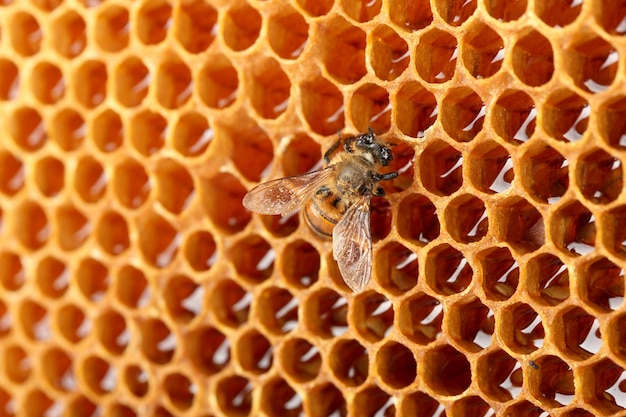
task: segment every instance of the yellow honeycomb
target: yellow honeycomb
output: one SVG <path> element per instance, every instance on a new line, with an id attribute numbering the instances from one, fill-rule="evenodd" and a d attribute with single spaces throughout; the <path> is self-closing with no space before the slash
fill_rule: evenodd
<path id="1" fill-rule="evenodd" d="M 626 0 L 135 0 L 0 0 L 0 416 L 313 416 L 626 416 L 626 199 L 623 176 L 626 147 Z M 396 179 L 385 183 L 387 197 L 372 200 L 373 280 L 365 291 L 356 295 L 343 283 L 328 243 L 317 239 L 296 216 L 282 218 L 253 214 L 242 208 L 242 196 L 259 182 L 313 170 L 340 130 L 350 135 L 370 127 L 394 146 Z"/>

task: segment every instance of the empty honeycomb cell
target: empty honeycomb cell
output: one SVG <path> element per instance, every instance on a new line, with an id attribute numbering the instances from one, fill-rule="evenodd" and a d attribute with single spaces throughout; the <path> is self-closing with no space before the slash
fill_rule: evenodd
<path id="1" fill-rule="evenodd" d="M 540 248 L 545 243 L 545 228 L 542 216 L 538 210 L 524 199 L 520 197 L 511 197 L 502 201 L 495 211 L 494 220 L 494 224 L 499 225 L 496 229 L 496 234 L 500 240 L 509 244 L 516 251 L 523 253 L 532 252 Z"/>
<path id="2" fill-rule="evenodd" d="M 288 340 L 283 344 L 278 356 L 280 357 L 282 367 L 288 376 L 298 383 L 306 383 L 316 378 L 320 372 L 322 364 L 322 360 L 320 351 L 316 346 L 305 339 L 301 338 L 294 338 Z"/>
<path id="3" fill-rule="evenodd" d="M 520 362 L 510 356 L 503 350 L 497 349 L 479 358 L 477 364 L 477 382 L 480 388 L 489 398 L 499 402 L 506 402 L 518 397 L 522 390 L 523 382 L 523 374 Z"/>
<path id="4" fill-rule="evenodd" d="M 55 327 L 66 340 L 72 344 L 77 344 L 86 338 L 89 334 L 92 328 L 92 324 L 88 317 L 86 317 L 82 309 L 75 304 L 71 303 L 68 303 L 59 308 L 56 312 L 55 317 Z"/>
<path id="5" fill-rule="evenodd" d="M 468 142 L 474 139 L 482 130 L 486 112 L 485 104 L 479 95 L 472 90 L 466 87 L 458 87 L 460 88 L 450 89 L 443 100 L 441 108 L 441 122 L 445 130 L 451 138 L 459 142 Z"/>
<path id="6" fill-rule="evenodd" d="M 138 365 L 130 364 L 125 369 L 123 373 L 123 381 L 126 388 L 133 396 L 141 398 L 147 395 L 150 389 L 150 377 L 149 373 Z"/>
<path id="7" fill-rule="evenodd" d="M 83 395 L 81 394 L 74 397 L 67 402 L 67 416 L 70 417 L 90 416 L 97 415 L 101 412 L 101 408 L 96 404 Z"/>
<path id="8" fill-rule="evenodd" d="M 15 291 L 21 288 L 25 281 L 25 273 L 19 254 L 12 252 L 7 250 L 0 252 L 0 282 L 5 290 L 10 291 Z"/>
<path id="9" fill-rule="evenodd" d="M 135 25 L 135 29 L 138 37 L 141 42 L 146 45 L 154 45 L 163 42 L 167 36 L 168 30 L 171 26 L 172 22 L 172 6 L 165 0 L 150 0 L 143 3 L 137 13 Z"/>
<path id="10" fill-rule="evenodd" d="M 476 23 L 469 27 L 468 32 L 463 40 L 462 56 L 464 65 L 471 75 L 478 79 L 482 79 L 490 77 L 496 74 L 500 69 L 504 60 L 505 54 L 504 42 L 501 37 L 489 26 L 482 23 Z"/>
<path id="11" fill-rule="evenodd" d="M 438 300 L 426 294 L 419 292 L 402 302 L 399 312 L 399 330 L 412 342 L 422 345 L 426 345 L 436 340 L 442 333 L 442 324 L 444 316 L 443 306 Z"/>
<path id="12" fill-rule="evenodd" d="M 252 217 L 251 213 L 243 207 L 242 200 L 247 191 L 235 176 L 227 173 L 220 173 L 208 179 L 202 179 L 200 186 L 200 194 L 202 205 L 209 218 L 217 228 L 226 233 L 231 234 L 243 230 L 250 221 Z"/>
<path id="13" fill-rule="evenodd" d="M 62 4 L 62 0 L 32 0 L 31 2 L 41 9 L 42 10 L 46 12 L 50 12 L 52 11 Z M 6 4 L 10 4 L 12 1 L 7 0 Z"/>
<path id="14" fill-rule="evenodd" d="M 332 8 L 334 4 L 334 0 L 323 0 L 319 1 L 313 0 L 295 0 L 298 5 L 304 12 L 313 17 L 318 17 L 326 15 Z"/>
<path id="15" fill-rule="evenodd" d="M 87 41 L 86 24 L 80 14 L 73 10 L 68 10 L 55 19 L 52 23 L 51 38 L 52 36 L 52 44 L 57 53 L 66 58 L 74 58 L 82 53 L 87 46 Z"/>
<path id="16" fill-rule="evenodd" d="M 193 179 L 186 168 L 184 166 L 172 159 L 162 159 L 157 164 L 155 171 L 157 198 L 160 204 L 169 212 L 177 215 L 183 212 L 189 206 L 195 194 L 194 189 Z"/>
<path id="17" fill-rule="evenodd" d="M 615 47 L 600 37 L 596 37 L 591 39 L 579 42 L 571 46 L 566 55 L 565 67 L 577 86 L 586 91 L 593 93 L 599 93 L 604 91 L 610 87 L 614 80 L 618 69 L 619 54 Z"/>
<path id="18" fill-rule="evenodd" d="M 110 52 L 118 52 L 126 48 L 129 43 L 129 35 L 130 29 L 128 8 L 113 4 L 108 4 L 98 9 L 95 24 L 95 40 L 99 47 L 105 51 Z"/>
<path id="19" fill-rule="evenodd" d="M 90 130 L 91 134 L 90 136 L 99 150 L 106 153 L 112 152 L 119 148 L 123 143 L 123 139 L 124 135 L 123 130 L 123 123 L 119 114 L 110 109 L 105 109 L 93 119 Z"/>
<path id="20" fill-rule="evenodd" d="M 175 109 L 185 105 L 191 96 L 193 91 L 193 86 L 191 70 L 180 58 L 172 56 L 164 60 L 156 71 L 156 97 L 159 103 L 164 107 L 168 109 Z"/>
<path id="21" fill-rule="evenodd" d="M 537 111 L 533 99 L 526 93 L 520 90 L 514 90 L 510 89 L 504 91 L 497 100 L 492 110 L 490 119 L 497 134 L 506 141 L 511 144 L 518 145 L 526 142 L 531 138 L 535 131 L 537 119 Z"/>
<path id="22" fill-rule="evenodd" d="M 57 208 L 55 215 L 57 229 L 63 233 L 57 233 L 57 240 L 60 247 L 66 251 L 72 251 L 81 247 L 90 236 L 92 229 L 89 219 L 86 215 L 73 205 L 67 203 Z"/>
<path id="23" fill-rule="evenodd" d="M 480 252 L 476 255 L 476 259 L 480 263 L 481 271 L 480 275 L 481 285 L 485 294 L 489 300 L 503 301 L 511 298 L 517 289 L 519 281 L 520 270 L 518 262 L 511 254 L 507 248 L 500 248 L 494 247 Z"/>
<path id="24" fill-rule="evenodd" d="M 113 188 L 113 193 L 119 202 L 124 206 L 131 209 L 135 209 L 142 205 L 148 199 L 151 189 L 150 179 L 144 168 L 140 163 L 133 159 L 127 159 L 120 162 L 114 169 L 112 182 Z"/>
<path id="25" fill-rule="evenodd" d="M 356 393 L 352 401 L 352 409 L 356 415 L 363 416 L 392 416 L 396 415 L 396 411 L 394 398 L 376 386 L 369 386 Z"/>
<path id="26" fill-rule="evenodd" d="M 124 353 L 129 343 L 131 335 L 126 323 L 124 316 L 115 310 L 108 310 L 101 313 L 95 320 L 95 333 L 99 343 L 109 353 L 113 355 L 120 355 Z"/>
<path id="27" fill-rule="evenodd" d="M 388 6 L 389 20 L 401 29 L 406 31 L 413 32 L 424 28 L 430 25 L 433 21 L 433 17 L 430 2 L 426 0 L 413 1 L 409 3 L 407 3 L 401 0 L 389 0 Z"/>
<path id="28" fill-rule="evenodd" d="M 603 29 L 608 33 L 612 35 L 623 35 L 626 31 L 625 20 L 626 22 L 626 9 L 622 0 L 608 3 L 601 2 L 594 7 L 594 12 L 596 20 Z"/>
<path id="29" fill-rule="evenodd" d="M 380 134 L 389 130 L 391 122 L 391 106 L 388 93 L 386 90 L 374 84 L 367 83 L 360 86 L 353 94 L 349 101 L 349 105 L 351 114 L 351 119 L 359 131 L 365 131 L 370 127 L 376 132 Z"/>
<path id="30" fill-rule="evenodd" d="M 149 87 L 152 77 L 148 69 L 138 57 L 134 56 L 130 56 L 120 63 L 114 71 L 114 78 L 115 96 L 118 102 L 127 107 L 134 107 L 140 105 L 148 94 Z"/>
<path id="31" fill-rule="evenodd" d="M 262 177 L 267 176 L 267 171 L 270 167 L 274 156 L 272 142 L 264 131 L 257 127 L 249 129 L 229 131 L 227 136 L 231 142 L 230 147 L 231 158 L 238 169 L 246 178 L 252 181 L 260 181 Z"/>
<path id="32" fill-rule="evenodd" d="M 125 404 L 119 403 L 114 403 L 109 407 L 109 411 L 113 416 L 128 417 L 136 417 L 137 415 L 136 411 L 129 406 Z M 154 414 L 157 415 L 159 414 Z"/>
<path id="33" fill-rule="evenodd" d="M 237 98 L 239 83 L 238 72 L 226 55 L 216 55 L 210 57 L 205 65 L 200 72 L 196 79 L 197 91 L 204 104 L 212 108 L 221 109 L 228 107 L 234 103 Z"/>
<path id="34" fill-rule="evenodd" d="M 472 377 L 470 364 L 464 355 L 451 346 L 447 345 L 441 345 L 425 352 L 424 356 L 418 365 L 424 374 L 424 381 L 435 393 L 445 396 L 455 396 L 461 394 L 470 386 Z"/>
<path id="35" fill-rule="evenodd" d="M 13 233 L 17 237 L 19 242 L 27 249 L 32 251 L 40 249 L 45 245 L 50 237 L 51 231 L 46 214 L 40 205 L 33 201 L 27 200 L 15 208 L 15 212 L 20 214 L 13 221 L 14 228 Z"/>
<path id="36" fill-rule="evenodd" d="M 324 338 L 330 338 L 337 337 L 344 333 L 348 330 L 347 314 L 348 310 L 347 300 L 339 294 L 330 289 L 322 289 L 313 293 L 306 301 L 303 307 L 303 312 L 302 317 L 305 328 L 316 336 Z"/>
<path id="37" fill-rule="evenodd" d="M 49 156 L 47 156 L 38 161 L 35 165 L 35 181 L 40 192 L 47 197 L 53 197 L 59 194 L 63 190 L 64 184 L 64 178 L 65 168 L 62 162 L 56 158 Z"/>
<path id="38" fill-rule="evenodd" d="M 447 316 L 449 320 L 449 333 L 452 339 L 466 352 L 477 353 L 491 346 L 495 324 L 495 319 L 494 312 L 480 301 L 477 297 L 470 297 L 454 304 L 450 309 Z"/>
<path id="39" fill-rule="evenodd" d="M 175 19 L 174 26 L 176 39 L 187 51 L 196 54 L 206 50 L 214 41 L 217 31 L 217 24 L 218 14 L 214 7 L 203 0 L 197 0 L 180 5 L 175 14 Z"/>
<path id="40" fill-rule="evenodd" d="M 31 87 L 36 98 L 43 104 L 55 104 L 65 96 L 66 84 L 63 78 L 63 74 L 57 66 L 49 62 L 44 61 L 35 65 L 30 75 L 31 83 Z"/>
<path id="41" fill-rule="evenodd" d="M 35 17 L 24 11 L 18 11 L 11 17 L 9 27 L 7 28 L 11 43 L 11 45 L 16 52 L 23 56 L 32 56 L 40 51 L 43 37 L 43 33 L 39 24 Z"/>
<path id="42" fill-rule="evenodd" d="M 372 241 L 376 242 L 387 237 L 391 230 L 392 218 L 392 210 L 391 205 L 387 199 L 380 197 L 373 197 L 370 202 L 370 226 Z"/>
<path id="43" fill-rule="evenodd" d="M 235 328 L 239 327 L 248 321 L 250 312 L 250 308 L 252 301 L 252 294 L 248 292 L 233 280 L 225 279 L 218 283 L 216 287 L 211 292 L 211 297 L 210 304 L 215 315 L 220 322 L 230 327 Z M 247 348 L 251 345 L 246 344 Z"/>
<path id="44" fill-rule="evenodd" d="M 484 203 L 478 198 L 469 194 L 465 194 L 457 197 L 448 204 L 445 211 L 446 225 L 448 232 L 457 242 L 464 243 L 470 243 L 480 241 L 483 237 L 487 235 L 489 227 L 489 221 Z"/>
<path id="45" fill-rule="evenodd" d="M 271 59 L 267 59 L 261 62 L 257 62 L 252 71 L 249 83 L 249 93 L 251 97 L 252 106 L 260 117 L 267 119 L 276 119 L 287 110 L 290 100 L 290 94 L 291 84 L 288 77 L 275 60 Z"/>
<path id="46" fill-rule="evenodd" d="M 70 108 L 64 108 L 57 112 L 53 117 L 51 129 L 51 135 L 53 140 L 61 150 L 68 152 L 78 149 L 85 139 L 86 133 L 86 127 L 85 122 L 80 113 Z M 38 128 L 43 130 L 43 127 Z"/>
<path id="47" fill-rule="evenodd" d="M 189 377 L 181 373 L 171 373 L 164 378 L 163 383 L 163 387 L 166 395 L 172 405 L 179 411 L 184 411 L 190 409 L 194 404 L 196 390 L 197 392 L 197 387 Z"/>
<path id="48" fill-rule="evenodd" d="M 165 140 L 168 130 L 167 120 L 160 114 L 149 110 L 145 110 L 137 114 L 130 122 L 129 130 L 130 142 L 137 151 L 144 156 L 150 156 L 157 152 L 164 146 Z"/>
<path id="49" fill-rule="evenodd" d="M 372 1 L 368 0 L 342 0 L 341 3 L 343 10 L 348 17 L 358 22 L 366 22 L 372 20 L 380 13 L 382 6 L 382 0 L 376 0 Z"/>
<path id="50" fill-rule="evenodd" d="M 265 228 L 273 235 L 279 237 L 285 237 L 293 233 L 298 229 L 299 223 L 299 216 L 297 211 L 284 217 L 277 215 L 265 215 L 261 216 L 261 220 Z"/>
<path id="51" fill-rule="evenodd" d="M 102 165 L 98 160 L 90 156 L 86 156 L 81 158 L 78 162 L 75 169 L 75 174 L 74 188 L 83 201 L 90 203 L 94 203 L 100 201 L 104 196 L 106 192 L 107 180 L 106 174 Z"/>
<path id="52" fill-rule="evenodd" d="M 420 179 L 425 188 L 429 191 L 438 195 L 450 195 L 457 191 L 463 184 L 463 176 L 462 171 L 464 159 L 462 153 L 442 140 L 432 139 L 419 157 Z"/>
<path id="53" fill-rule="evenodd" d="M 596 230 L 595 216 L 584 206 L 578 202 L 574 202 L 559 208 L 554 214 L 554 217 L 551 223 L 551 232 L 552 238 L 556 246 L 568 254 L 578 255 L 582 255 L 593 252 L 595 248 Z"/>
<path id="54" fill-rule="evenodd" d="M 477 395 L 465 397 L 455 401 L 449 408 L 450 414 L 453 415 L 464 415 L 468 417 L 480 417 L 493 415 L 494 412 L 488 403 L 478 396 Z"/>
<path id="55" fill-rule="evenodd" d="M 416 69 L 421 79 L 428 83 L 443 83 L 452 79 L 455 73 L 458 50 L 457 40 L 454 36 L 447 32 L 436 28 L 431 28 L 420 37 L 417 43 L 415 51 L 415 56 L 420 58 L 415 60 Z"/>
<path id="56" fill-rule="evenodd" d="M 25 168 L 20 158 L 17 156 L 7 151 L 3 150 L 0 153 L 0 191 L 7 196 L 13 196 L 23 188 L 25 179 Z"/>
<path id="57" fill-rule="evenodd" d="M 108 72 L 105 64 L 98 60 L 87 60 L 77 67 L 71 78 L 73 83 L 72 88 L 74 92 L 76 100 L 83 106 L 88 109 L 92 109 L 103 103 L 106 98 L 107 90 Z"/>
<path id="58" fill-rule="evenodd" d="M 323 417 L 333 415 L 343 416 L 347 415 L 347 408 L 345 399 L 341 391 L 331 383 L 324 383 L 324 384 L 316 386 L 309 390 L 305 401 L 308 400 L 307 406 L 305 408 L 306 412 L 312 417 Z"/>
<path id="59" fill-rule="evenodd" d="M 500 21 L 507 22 L 514 21 L 523 16 L 527 8 L 527 0 L 493 0 L 485 3 L 486 10 L 492 17 Z"/>
<path id="60" fill-rule="evenodd" d="M 625 289 L 624 285 L 625 277 L 625 270 L 605 257 L 601 257 L 584 266 L 580 272 L 582 278 L 580 281 L 579 292 L 582 299 L 589 305 L 603 312 L 608 312 L 616 310 L 620 308 L 624 301 Z"/>
<path id="61" fill-rule="evenodd" d="M 602 344 L 600 329 L 600 325 L 597 319 L 578 306 L 558 312 L 554 320 L 557 331 L 554 332 L 555 345 L 563 352 L 565 358 L 581 361 L 587 359 L 600 351 Z"/>
<path id="62" fill-rule="evenodd" d="M 300 84 L 300 103 L 303 115 L 310 129 L 314 132 L 324 136 L 335 134 L 344 127 L 344 100 L 341 91 L 329 81 L 321 77 L 317 77 Z"/>
<path id="63" fill-rule="evenodd" d="M 22 409 L 27 416 L 44 416 L 49 415 L 55 412 L 55 410 L 62 409 L 62 403 L 58 402 L 51 398 L 42 390 L 38 388 L 34 388 L 24 393 Z"/>
<path id="64" fill-rule="evenodd" d="M 470 284 L 473 278 L 473 269 L 461 252 L 448 244 L 441 244 L 431 249 L 426 258 L 426 282 L 433 290 L 442 295 L 446 296 L 456 294 L 464 291 Z"/>
<path id="65" fill-rule="evenodd" d="M 262 24 L 262 18 L 259 12 L 247 3 L 243 3 L 241 6 L 231 8 L 225 13 L 223 24 L 219 24 L 225 44 L 234 51 L 242 51 L 247 49 L 253 45 L 259 37 Z"/>
<path id="66" fill-rule="evenodd" d="M 18 146 L 25 151 L 32 152 L 39 150 L 48 141 L 48 128 L 37 109 L 30 107 L 19 107 L 13 113 L 8 122 L 8 132 Z"/>
<path id="67" fill-rule="evenodd" d="M 443 0 L 435 0 L 434 3 L 439 15 L 443 18 L 445 22 L 453 26 L 459 26 L 464 23 L 467 19 L 473 15 L 477 7 L 477 0 L 455 0 L 451 1 Z"/>
<path id="68" fill-rule="evenodd" d="M 619 195 L 623 188 L 623 181 L 622 164 L 620 160 L 601 149 L 596 149 L 588 152 L 580 157 L 576 168 L 577 180 L 581 193 L 590 201 L 597 204 L 607 204 L 615 200 Z"/>
<path id="69" fill-rule="evenodd" d="M 369 372 L 369 359 L 368 350 L 357 341 L 352 339 L 339 339 L 332 347 L 328 357 L 330 370 L 333 376 L 339 380 L 343 384 L 349 387 L 356 387 L 362 384 L 367 380 Z"/>
<path id="70" fill-rule="evenodd" d="M 56 347 L 51 347 L 44 352 L 40 358 L 44 377 L 47 383 L 51 385 L 56 390 L 63 392 L 73 392 L 77 387 L 77 382 L 73 367 L 73 361 L 69 354 L 60 348 Z"/>
<path id="71" fill-rule="evenodd" d="M 186 112 L 181 115 L 176 122 L 173 129 L 173 144 L 175 149 L 182 155 L 186 157 L 195 157 L 203 154 L 208 148 L 214 136 L 214 130 L 210 127 L 206 118 L 200 114 L 195 112 Z"/>
<path id="72" fill-rule="evenodd" d="M 282 274 L 289 283 L 297 288 L 303 289 L 311 286 L 317 282 L 320 268 L 320 256 L 317 250 L 309 243 L 303 240 L 297 240 L 286 247 L 283 251 L 281 270 Z"/>
<path id="73" fill-rule="evenodd" d="M 543 85 L 550 81 L 555 70 L 554 63 L 554 53 L 550 41 L 539 32 L 532 30 L 517 41 L 512 50 L 512 60 L 514 72 L 521 82 L 531 87 L 535 87 Z"/>
<path id="74" fill-rule="evenodd" d="M 109 271 L 103 263 L 91 257 L 88 257 L 81 260 L 75 273 L 76 282 L 80 291 L 85 298 L 93 302 L 98 302 L 102 300 L 108 290 L 110 283 Z"/>
<path id="75" fill-rule="evenodd" d="M 288 176 L 302 175 L 316 168 L 321 162 L 321 148 L 319 144 L 310 137 L 304 134 L 296 134 L 289 143 L 282 154 L 282 168 L 285 175 Z"/>
<path id="76" fill-rule="evenodd" d="M 560 28 L 564 27 L 572 23 L 579 15 L 582 9 L 582 2 L 575 0 L 547 0 L 547 1 L 539 3 L 535 5 L 535 12 L 539 18 L 549 26 Z"/>
<path id="77" fill-rule="evenodd" d="M 306 47 L 309 35 L 309 27 L 303 16 L 294 9 L 290 7 L 286 7 L 283 11 L 270 17 L 268 23 L 268 32 L 266 36 L 270 46 L 275 53 L 281 58 L 290 60 L 298 58 Z"/>
<path id="78" fill-rule="evenodd" d="M 10 59 L 0 58 L 0 74 L 2 74 L 2 78 L 0 80 L 0 101 L 13 100 L 19 95 L 20 76 L 18 67 Z"/>
<path id="79" fill-rule="evenodd" d="M 415 138 L 421 138 L 425 136 L 425 132 L 434 124 L 437 118 L 438 110 L 438 105 L 435 96 L 417 82 L 410 82 L 402 85 L 395 98 L 397 104 L 394 109 L 395 122 L 399 130 L 406 135 Z"/>
<path id="80" fill-rule="evenodd" d="M 285 289 L 274 287 L 266 287 L 257 298 L 257 315 L 261 323 L 268 332 L 279 335 L 287 333 L 294 329 L 298 326 L 298 299 L 293 297 L 291 293 Z"/>
<path id="81" fill-rule="evenodd" d="M 265 384 L 261 389 L 261 409 L 270 417 L 296 417 L 302 415 L 303 411 L 303 400 L 299 393 L 294 390 L 286 381 L 278 377 L 274 377 Z"/>
<path id="82" fill-rule="evenodd" d="M 389 181 L 383 181 L 381 185 L 387 193 L 394 193 L 401 192 L 411 187 L 413 183 L 415 174 L 414 168 L 415 164 L 415 150 L 412 146 L 405 142 L 401 142 L 393 145 L 394 160 L 390 164 L 387 169 L 390 172 L 397 172 L 398 176 L 394 179 Z"/>
<path id="83" fill-rule="evenodd" d="M 30 378 L 33 368 L 33 361 L 28 355 L 27 351 L 21 346 L 16 344 L 7 346 L 3 353 L 3 367 L 9 380 L 17 384 L 23 384 Z"/>
<path id="84" fill-rule="evenodd" d="M 375 269 L 379 284 L 388 291 L 395 295 L 400 295 L 404 293 L 417 285 L 419 272 L 418 261 L 418 255 L 398 242 L 390 242 L 377 251 Z"/>
<path id="85" fill-rule="evenodd" d="M 549 355 L 551 356 L 544 356 L 536 360 L 539 369 L 536 370 L 538 375 L 536 383 L 528 384 L 533 395 L 547 408 L 551 408 L 558 407 L 572 403 L 574 399 L 575 388 L 573 370 L 568 364 L 558 357 Z"/>
<path id="86" fill-rule="evenodd" d="M 545 102 L 543 110 L 543 127 L 549 135 L 558 140 L 566 142 L 576 142 L 582 138 L 588 126 L 591 109 L 587 101 L 580 96 L 566 89 L 561 89 L 552 94 Z"/>
<path id="87" fill-rule="evenodd" d="M 513 160 L 507 150 L 496 142 L 489 140 L 472 149 L 468 158 L 469 166 L 469 176 L 474 186 L 481 191 L 490 194 L 507 192 L 511 187 L 515 177 Z"/>
<path id="88" fill-rule="evenodd" d="M 163 296 L 168 312 L 172 319 L 179 322 L 184 323 L 191 321 L 201 313 L 203 305 L 203 300 L 205 293 L 204 288 L 195 283 L 192 279 L 184 275 L 176 275 L 169 278 L 163 290 Z"/>
<path id="89" fill-rule="evenodd" d="M 215 263 L 218 255 L 217 248 L 213 235 L 209 231 L 199 230 L 188 236 L 184 244 L 184 256 L 190 266 L 196 271 L 200 272 L 209 270 Z"/>
<path id="90" fill-rule="evenodd" d="M 30 299 L 26 299 L 20 303 L 18 317 L 19 325 L 26 336 L 31 342 L 48 341 L 52 336 L 52 329 L 49 315 L 47 309 L 39 303 Z M 6 333 L 8 331 L 3 329 L 2 333 Z"/>
<path id="91" fill-rule="evenodd" d="M 573 409 L 563 414 L 564 417 L 594 417 L 594 414 L 593 414 L 586 410 L 581 408 L 573 408 Z"/>
<path id="92" fill-rule="evenodd" d="M 129 308 L 139 308 L 147 304 L 150 297 L 150 288 L 143 272 L 139 269 L 130 265 L 125 265 L 120 268 L 115 277 L 116 298 L 125 306 Z"/>
<path id="93" fill-rule="evenodd" d="M 402 397 L 400 407 L 402 415 L 411 415 L 429 417 L 439 416 L 442 411 L 444 411 L 444 407 L 428 395 L 420 391 L 417 391 Z"/>
<path id="94" fill-rule="evenodd" d="M 95 234 L 99 245 L 106 252 L 114 256 L 122 253 L 130 247 L 130 236 L 127 223 L 123 216 L 113 211 L 107 211 L 102 216 L 96 225 Z"/>
<path id="95" fill-rule="evenodd" d="M 274 348 L 268 339 L 261 333 L 256 330 L 252 329 L 243 334 L 235 346 L 237 354 L 237 358 L 239 363 L 244 370 L 255 375 L 261 375 L 266 373 L 271 369 L 274 358 Z"/>
<path id="96" fill-rule="evenodd" d="M 368 342 L 375 343 L 385 338 L 392 331 L 395 313 L 392 302 L 384 296 L 375 292 L 369 292 L 360 294 L 355 298 L 353 306 L 353 313 L 351 317 L 357 333 Z"/>
<path id="97" fill-rule="evenodd" d="M 94 355 L 90 355 L 84 359 L 80 365 L 80 372 L 82 379 L 90 391 L 92 395 L 103 396 L 112 393 L 116 388 L 118 384 L 117 377 L 117 371 L 115 367 L 105 359 Z"/>
<path id="98" fill-rule="evenodd" d="M 604 215 L 605 216 L 603 220 L 604 242 L 608 249 L 615 254 L 623 258 L 626 254 L 626 206 L 618 206 Z"/>
<path id="99" fill-rule="evenodd" d="M 501 337 L 506 346 L 516 353 L 525 354 L 529 354 L 541 347 L 544 343 L 545 334 L 542 319 L 534 309 L 530 305 L 519 302 L 507 307 L 500 311 L 500 316 L 498 320 L 502 324 L 498 328 Z"/>
<path id="100" fill-rule="evenodd" d="M 383 383 L 394 389 L 402 389 L 412 384 L 417 376 L 417 362 L 411 350 L 402 344 L 393 341 L 389 341 L 378 349 L 376 356 L 376 361 L 378 373 Z"/>
<path id="101" fill-rule="evenodd" d="M 242 376 L 234 375 L 228 375 L 216 382 L 216 393 L 215 395 L 219 409 L 225 416 L 229 417 L 248 416 L 252 408 L 253 396 L 253 391 L 254 387 L 250 381 Z"/>
<path id="102" fill-rule="evenodd" d="M 144 214 L 146 215 L 137 220 L 137 226 L 142 232 L 139 238 L 139 247 L 146 261 L 151 265 L 158 268 L 165 268 L 173 262 L 177 255 L 180 243 L 180 233 L 173 225 L 164 218 L 154 212 Z"/>
<path id="103" fill-rule="evenodd" d="M 521 160 L 522 182 L 530 195 L 541 202 L 546 203 L 553 204 L 559 201 L 562 196 L 567 192 L 569 185 L 569 161 L 553 148 L 547 144 L 539 142 L 535 146 L 528 148 L 526 152 Z"/>
<path id="104" fill-rule="evenodd" d="M 322 57 L 325 70 L 331 78 L 342 84 L 351 84 L 361 79 L 367 72 L 365 63 L 366 37 L 366 33 L 357 27 L 340 17 L 336 17 L 329 21 L 327 27 L 319 41 L 334 47 L 330 48 L 325 48 Z"/>
<path id="105" fill-rule="evenodd" d="M 626 377 L 622 367 L 608 359 L 603 359 L 592 366 L 586 371 L 585 378 L 590 382 L 590 392 L 586 395 L 591 398 L 587 400 L 597 409 L 607 415 L 615 415 L 622 412 L 626 407 L 626 403 L 624 400 L 625 385 L 624 381 Z"/>
<path id="106" fill-rule="evenodd" d="M 139 330 L 140 350 L 144 357 L 152 363 L 156 365 L 162 365 L 171 362 L 177 346 L 177 341 L 175 336 L 164 322 L 156 318 L 146 318 L 135 323 Z M 205 346 L 207 350 L 210 348 Z"/>
<path id="107" fill-rule="evenodd" d="M 268 278 L 273 272 L 276 253 L 268 242 L 258 235 L 251 235 L 238 241 L 230 251 L 230 258 L 234 265 L 237 272 L 243 277 L 255 283 L 261 282 Z"/>
<path id="108" fill-rule="evenodd" d="M 188 356 L 196 369 L 207 375 L 212 375 L 224 369 L 229 363 L 231 358 L 230 345 L 230 340 L 218 330 L 209 326 L 204 326 L 195 329 L 185 334 L 184 343 L 183 345 Z M 160 339 L 164 342 L 168 339 Z M 168 333 L 169 337 L 173 336 Z"/>

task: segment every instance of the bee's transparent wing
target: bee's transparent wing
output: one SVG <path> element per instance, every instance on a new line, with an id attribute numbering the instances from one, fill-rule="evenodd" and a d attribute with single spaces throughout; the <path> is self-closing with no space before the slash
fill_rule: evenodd
<path id="1" fill-rule="evenodd" d="M 245 195 L 243 199 L 243 204 L 247 209 L 261 214 L 274 215 L 287 215 L 295 211 L 323 185 L 328 182 L 334 171 L 334 166 L 330 166 L 326 168 L 299 176 L 287 177 L 261 184 L 254 188 Z"/>
<path id="2" fill-rule="evenodd" d="M 349 208 L 333 230 L 333 255 L 338 264 L 342 276 L 345 282 L 353 291 L 358 292 L 362 291 L 370 281 L 372 266 L 372 246 L 370 224 L 370 197 L 363 197 Z"/>

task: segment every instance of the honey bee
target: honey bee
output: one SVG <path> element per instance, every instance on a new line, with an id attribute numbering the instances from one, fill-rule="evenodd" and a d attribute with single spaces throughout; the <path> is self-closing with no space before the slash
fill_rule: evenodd
<path id="1" fill-rule="evenodd" d="M 342 141 L 341 134 L 338 139 L 324 155 L 325 168 L 302 175 L 283 178 L 261 184 L 247 193 L 243 199 L 243 204 L 247 209 L 262 214 L 287 216 L 303 206 L 305 222 L 316 235 L 324 239 L 333 239 L 333 254 L 345 283 L 355 292 L 361 292 L 370 281 L 372 265 L 372 243 L 370 225 L 370 201 L 373 196 L 384 196 L 385 192 L 377 183 L 384 180 L 390 180 L 398 177 L 398 172 L 380 173 L 380 167 L 388 166 L 393 159 L 393 154 L 387 143 L 378 140 L 370 127 L 368 132 L 349 137 Z M 343 141 L 343 150 L 332 156 Z"/>

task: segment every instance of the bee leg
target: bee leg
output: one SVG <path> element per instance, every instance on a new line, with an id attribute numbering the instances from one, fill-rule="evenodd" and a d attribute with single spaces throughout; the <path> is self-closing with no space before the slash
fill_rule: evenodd
<path id="1" fill-rule="evenodd" d="M 330 164 L 330 158 L 333 152 L 338 148 L 342 141 L 341 134 L 342 133 L 338 132 L 338 140 L 328 149 L 324 155 L 324 160 L 327 165 Z"/>
<path id="2" fill-rule="evenodd" d="M 381 187 L 377 187 L 374 191 L 373 195 L 378 197 L 382 197 L 386 195 L 386 194 L 385 190 Z"/>
<path id="3" fill-rule="evenodd" d="M 372 176 L 375 181 L 388 180 L 394 179 L 399 176 L 398 172 L 389 172 L 391 173 L 381 174 L 373 173 Z"/>

